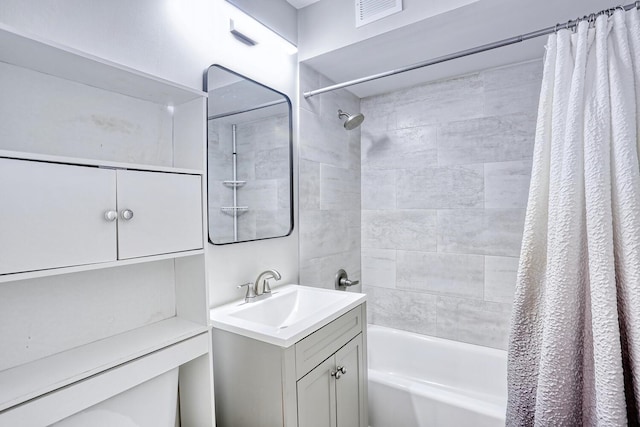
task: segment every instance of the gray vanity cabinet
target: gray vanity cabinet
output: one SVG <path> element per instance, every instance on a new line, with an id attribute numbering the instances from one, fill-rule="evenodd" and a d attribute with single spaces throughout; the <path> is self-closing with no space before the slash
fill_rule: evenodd
<path id="1" fill-rule="evenodd" d="M 364 412 L 365 408 L 364 401 L 364 354 L 362 334 L 359 334 L 333 355 L 315 368 L 297 382 L 298 415 L 299 427 L 359 427 L 366 426 Z"/>
<path id="2" fill-rule="evenodd" d="M 285 348 L 218 329 L 213 328 L 213 348 L 216 418 L 217 426 L 288 427 L 367 427 L 367 388 L 365 303 L 356 307 L 289 347 Z"/>

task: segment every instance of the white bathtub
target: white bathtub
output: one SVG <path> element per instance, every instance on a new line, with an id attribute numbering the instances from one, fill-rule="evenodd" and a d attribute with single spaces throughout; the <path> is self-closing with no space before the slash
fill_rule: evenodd
<path id="1" fill-rule="evenodd" d="M 411 333 L 368 324 L 369 426 L 374 427 L 460 427 L 468 426 L 481 427 L 504 426 L 507 395 L 506 380 L 506 352 L 474 345 Z"/>

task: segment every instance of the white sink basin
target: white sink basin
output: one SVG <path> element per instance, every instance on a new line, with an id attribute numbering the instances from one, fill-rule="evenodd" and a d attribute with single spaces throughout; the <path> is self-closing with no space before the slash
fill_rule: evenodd
<path id="1" fill-rule="evenodd" d="M 365 294 L 315 288 L 296 285 L 286 285 L 273 289 L 271 297 L 252 303 L 246 303 L 242 300 L 215 308 L 210 311 L 210 318 L 214 327 L 255 339 L 283 347 L 288 347 L 360 304 L 366 300 Z"/>

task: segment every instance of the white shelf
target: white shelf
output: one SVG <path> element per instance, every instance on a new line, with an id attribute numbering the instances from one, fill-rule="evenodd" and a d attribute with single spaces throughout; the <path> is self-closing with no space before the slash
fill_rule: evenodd
<path id="1" fill-rule="evenodd" d="M 175 317 L 62 352 L 0 372 L 0 411 L 4 410 L 60 388 L 100 373 L 104 371 L 202 333 L 206 333 L 209 327 Z"/>
<path id="2" fill-rule="evenodd" d="M 23 160 L 29 160 L 55 163 L 59 163 L 86 166 L 92 166 L 109 168 L 160 172 L 184 174 L 199 175 L 204 175 L 203 170 L 149 165 L 131 163 L 107 161 L 60 156 L 35 153 L 4 150 L 0 150 L 0 157 Z"/>
<path id="3" fill-rule="evenodd" d="M 198 249 L 189 251 L 169 253 L 151 256 L 112 261 L 110 262 L 63 267 L 16 273 L 0 275 L 0 283 L 44 277 L 94 270 L 126 266 L 135 264 L 144 263 L 191 256 L 204 254 L 204 249 Z"/>
<path id="4" fill-rule="evenodd" d="M 74 49 L 69 47 L 45 40 L 35 35 L 23 33 L 5 25 L 0 25 L 0 61 L 30 69 L 46 74 L 81 83 L 90 86 L 165 105 L 178 105 L 195 99 L 208 97 L 205 92 L 187 87 Z"/>

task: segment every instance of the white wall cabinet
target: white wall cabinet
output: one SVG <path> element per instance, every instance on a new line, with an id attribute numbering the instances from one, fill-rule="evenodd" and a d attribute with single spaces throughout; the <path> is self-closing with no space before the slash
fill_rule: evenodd
<path id="1" fill-rule="evenodd" d="M 0 198 L 6 206 L 0 225 L 0 274 L 4 274 L 105 262 L 202 248 L 202 199 L 201 176 L 143 171 L 115 170 L 73 165 L 0 158 Z"/>
<path id="2" fill-rule="evenodd" d="M 0 158 L 0 198 L 2 205 L 0 228 L 0 274 L 4 274 L 74 265 L 105 262 L 115 260 L 117 255 L 116 223 L 106 221 L 104 215 L 107 210 L 116 209 L 116 172 L 111 170 Z"/>
<path id="3" fill-rule="evenodd" d="M 118 249 L 119 259 L 124 259 L 203 248 L 202 228 L 202 199 L 201 176 L 179 174 L 123 170 L 117 170 L 117 202 L 119 215 L 118 222 Z M 125 219 L 124 214 L 128 211 L 133 215 L 130 219 Z"/>
<path id="4" fill-rule="evenodd" d="M 0 24 L 0 157 L 0 388 L 0 425 L 47 426 L 169 371 L 179 367 L 180 415 L 182 426 L 214 426 L 211 344 L 208 322 L 208 293 L 203 244 L 207 227 L 202 200 L 206 191 L 206 93 L 98 58 L 35 36 L 22 34 Z M 104 216 L 109 210 L 117 214 L 117 221 Z M 129 218 L 122 218 L 125 210 L 133 212 Z"/>
<path id="5" fill-rule="evenodd" d="M 216 419 L 219 427 L 247 425 L 258 427 L 367 427 L 367 393 L 366 340 L 366 305 L 362 304 L 289 347 L 284 348 L 218 329 L 213 328 L 213 339 L 216 400 Z"/>

